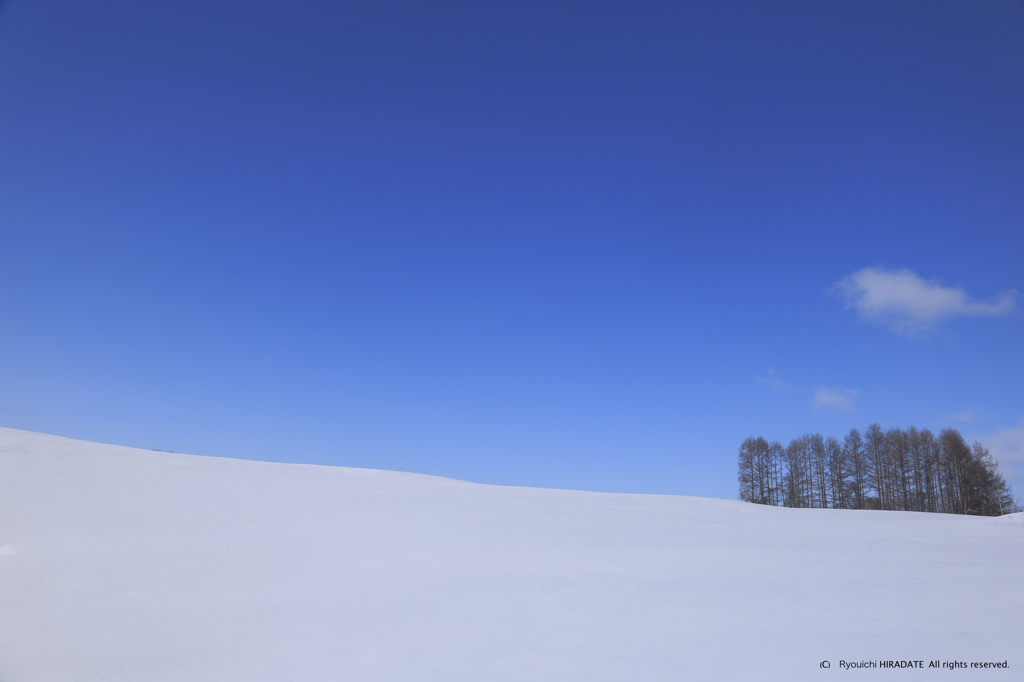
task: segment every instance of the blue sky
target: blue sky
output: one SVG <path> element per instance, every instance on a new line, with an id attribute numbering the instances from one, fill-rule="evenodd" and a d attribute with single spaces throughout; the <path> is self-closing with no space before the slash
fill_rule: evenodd
<path id="1" fill-rule="evenodd" d="M 105 442 L 199 454 L 407 470 L 491 483 L 735 498 L 735 449 L 748 434 L 784 440 L 811 431 L 836 434 L 877 421 L 885 426 L 956 427 L 997 452 L 1019 496 L 1024 496 L 1024 317 L 1024 151 L 1024 3 L 446 3 L 90 2 L 7 0 L 0 8 L 0 425 Z"/>

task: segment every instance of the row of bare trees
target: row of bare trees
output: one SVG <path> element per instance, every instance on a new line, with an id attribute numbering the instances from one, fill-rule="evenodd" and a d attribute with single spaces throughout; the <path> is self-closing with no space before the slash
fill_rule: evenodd
<path id="1" fill-rule="evenodd" d="M 842 440 L 811 433 L 794 439 L 787 446 L 759 437 L 746 438 L 740 447 L 738 460 L 740 499 L 754 503 L 787 507 L 898 510 L 996 516 L 1018 510 L 1012 492 L 987 449 L 977 442 L 969 447 L 958 431 L 948 428 L 936 436 L 927 429 L 884 429 L 875 422 L 863 432 L 853 429 Z"/>

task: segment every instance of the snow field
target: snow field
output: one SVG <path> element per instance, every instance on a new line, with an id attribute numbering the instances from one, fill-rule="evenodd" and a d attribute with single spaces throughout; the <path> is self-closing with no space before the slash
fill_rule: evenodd
<path id="1" fill-rule="evenodd" d="M 491 486 L 400 472 L 253 462 L 138 450 L 0 428 L 0 681 L 9 682 L 120 680 L 143 681 L 613 680 L 1024 679 L 1024 513 L 996 519 L 892 512 L 779 509 L 706 498 L 615 494 Z M 1009 661 L 1006 670 L 840 670 L 839 660 Z"/>

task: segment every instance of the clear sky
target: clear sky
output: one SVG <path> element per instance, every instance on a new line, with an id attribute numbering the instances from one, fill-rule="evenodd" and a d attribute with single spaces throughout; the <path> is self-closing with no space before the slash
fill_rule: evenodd
<path id="1" fill-rule="evenodd" d="M 996 451 L 1018 496 L 1024 497 L 1024 293 L 1024 2 L 609 3 L 144 1 L 7 0 L 0 5 L 0 426 L 196 454 L 406 470 L 488 483 L 736 497 L 736 447 L 749 434 L 785 440 L 809 431 L 840 435 L 856 425 L 955 427 Z"/>

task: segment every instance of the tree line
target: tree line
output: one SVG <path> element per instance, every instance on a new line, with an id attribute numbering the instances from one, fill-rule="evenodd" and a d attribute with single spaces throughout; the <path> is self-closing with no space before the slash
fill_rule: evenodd
<path id="1" fill-rule="evenodd" d="M 989 451 L 977 442 L 970 447 L 958 431 L 949 427 L 936 436 L 927 429 L 884 429 L 875 422 L 862 433 L 854 427 L 841 442 L 833 437 L 824 438 L 819 434 L 807 434 L 794 439 L 786 446 L 760 437 L 749 437 L 740 445 L 738 458 L 740 499 L 751 503 L 800 508 L 879 509 L 995 516 L 1013 512 L 1019 508 Z"/>

